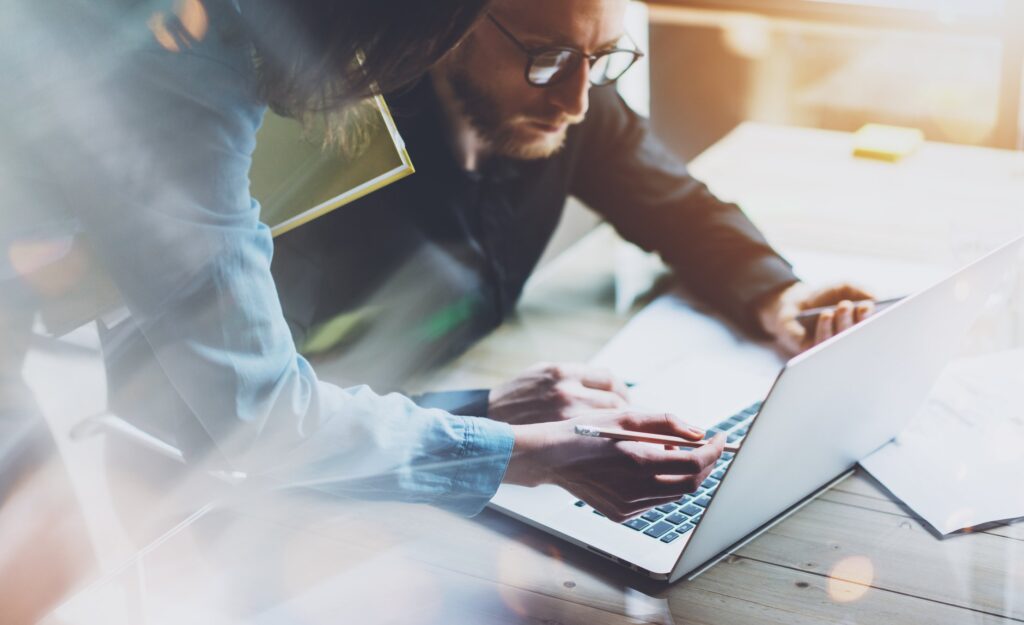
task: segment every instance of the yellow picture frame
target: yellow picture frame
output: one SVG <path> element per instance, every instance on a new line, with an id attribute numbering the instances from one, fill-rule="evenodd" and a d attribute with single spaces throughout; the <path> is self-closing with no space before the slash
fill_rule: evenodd
<path id="1" fill-rule="evenodd" d="M 325 129 L 323 125 L 311 128 L 268 111 L 258 136 L 250 174 L 250 191 L 261 204 L 261 220 L 271 228 L 272 235 L 276 237 L 407 176 L 416 171 L 384 98 L 378 95 L 366 102 L 366 108 L 353 118 L 351 123 L 360 125 L 356 147 L 325 146 Z"/>

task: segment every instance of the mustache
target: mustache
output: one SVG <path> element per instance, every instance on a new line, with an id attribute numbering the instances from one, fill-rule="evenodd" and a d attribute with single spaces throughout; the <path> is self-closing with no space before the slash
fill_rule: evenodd
<path id="1" fill-rule="evenodd" d="M 519 115 L 512 119 L 513 123 L 532 122 L 553 126 L 570 125 L 574 125 L 583 121 L 585 115 L 558 115 L 554 116 L 532 115 Z"/>

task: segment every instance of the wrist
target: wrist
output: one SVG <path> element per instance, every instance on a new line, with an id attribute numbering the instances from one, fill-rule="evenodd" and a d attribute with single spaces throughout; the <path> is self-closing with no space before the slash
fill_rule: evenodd
<path id="1" fill-rule="evenodd" d="M 759 299 L 755 307 L 755 314 L 761 329 L 768 334 L 774 337 L 780 333 L 780 321 L 783 315 L 783 311 L 789 301 L 795 298 L 797 293 L 803 288 L 803 283 L 797 282 L 771 292 Z"/>
<path id="2" fill-rule="evenodd" d="M 554 443 L 553 438 L 552 426 L 561 425 L 556 423 L 543 423 L 541 424 L 517 425 L 512 426 L 514 442 L 511 458 L 503 480 L 507 483 L 525 486 L 534 486 L 551 481 L 551 472 L 549 464 L 546 459 L 548 451 Z"/>
<path id="3" fill-rule="evenodd" d="M 772 294 L 762 299 L 759 303 L 756 309 L 756 318 L 761 330 L 769 335 L 774 336 L 776 333 L 776 321 L 780 313 L 782 305 L 784 291 L 779 291 Z"/>

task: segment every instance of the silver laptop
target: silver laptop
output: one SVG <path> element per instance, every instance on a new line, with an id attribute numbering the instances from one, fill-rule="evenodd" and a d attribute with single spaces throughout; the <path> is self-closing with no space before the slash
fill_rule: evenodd
<path id="1" fill-rule="evenodd" d="M 491 502 L 491 507 L 655 579 L 671 581 L 696 576 L 848 475 L 859 460 L 895 437 L 924 402 L 942 368 L 957 351 L 965 334 L 982 312 L 1013 284 L 1021 257 L 1022 239 L 1016 239 L 927 289 L 905 299 L 851 329 L 790 360 L 780 372 L 765 400 L 735 415 L 725 415 L 715 429 L 742 446 L 736 454 L 725 454 L 698 492 L 622 524 L 614 523 L 565 491 L 552 485 L 531 488 L 503 485 Z"/>

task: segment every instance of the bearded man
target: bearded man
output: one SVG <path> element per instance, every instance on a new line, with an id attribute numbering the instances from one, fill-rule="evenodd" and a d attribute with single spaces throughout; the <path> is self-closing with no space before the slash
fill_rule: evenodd
<path id="1" fill-rule="evenodd" d="M 628 107 L 612 85 L 643 55 L 623 29 L 627 0 L 498 0 L 464 40 L 415 88 L 388 98 L 416 168 L 416 174 L 279 239 L 274 268 L 285 312 L 298 342 L 315 352 L 327 343 L 324 332 L 340 319 L 367 321 L 361 332 L 350 332 L 338 368 L 355 381 L 397 386 L 411 373 L 454 356 L 500 324 L 514 309 L 524 284 L 536 266 L 559 221 L 568 197 L 574 196 L 616 228 L 625 239 L 660 255 L 689 290 L 754 334 L 770 336 L 792 354 L 842 331 L 871 313 L 868 294 L 846 284 L 811 292 L 736 205 L 718 200 L 653 134 L 647 122 Z M 581 408 L 619 408 L 627 401 L 623 384 L 607 373 L 579 365 L 539 367 L 498 388 L 423 396 L 419 401 L 453 411 L 517 423 L 565 418 Z M 809 335 L 794 318 L 801 309 L 834 304 Z"/>

